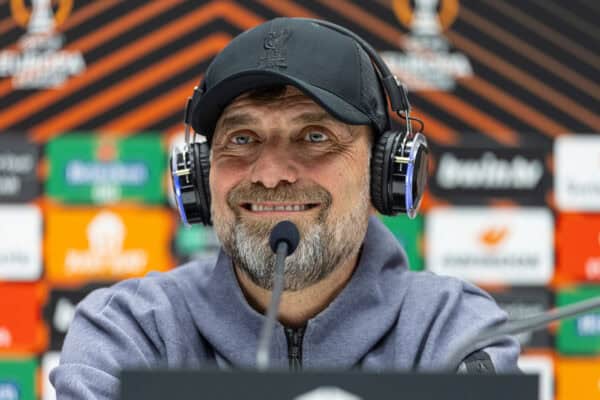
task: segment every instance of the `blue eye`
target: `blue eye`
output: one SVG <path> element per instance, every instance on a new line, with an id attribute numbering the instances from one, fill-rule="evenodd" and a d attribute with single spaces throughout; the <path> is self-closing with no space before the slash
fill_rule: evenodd
<path id="1" fill-rule="evenodd" d="M 307 141 L 315 143 L 319 142 L 323 142 L 329 140 L 329 136 L 324 133 L 319 131 L 311 131 L 305 135 L 304 139 Z"/>
<path id="2" fill-rule="evenodd" d="M 253 142 L 253 138 L 249 135 L 236 135 L 231 138 L 231 142 L 234 144 L 239 145 L 243 145 L 248 144 Z"/>

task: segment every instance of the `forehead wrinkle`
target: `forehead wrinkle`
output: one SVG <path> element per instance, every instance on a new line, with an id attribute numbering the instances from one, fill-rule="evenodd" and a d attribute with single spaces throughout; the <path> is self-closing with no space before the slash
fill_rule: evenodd
<path id="1" fill-rule="evenodd" d="M 260 119 L 248 113 L 244 112 L 237 112 L 230 115 L 224 116 L 219 123 L 219 128 L 226 130 L 234 128 L 238 126 L 247 125 L 255 125 L 260 123 Z"/>
<path id="2" fill-rule="evenodd" d="M 297 116 L 292 118 L 291 122 L 296 123 L 319 123 L 326 122 L 341 123 L 334 118 L 330 114 L 323 110 L 317 111 L 310 111 L 304 112 Z"/>

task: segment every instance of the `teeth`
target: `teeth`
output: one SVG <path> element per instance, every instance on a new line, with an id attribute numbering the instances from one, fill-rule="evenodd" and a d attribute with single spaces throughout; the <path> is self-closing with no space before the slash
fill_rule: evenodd
<path id="1" fill-rule="evenodd" d="M 251 204 L 250 207 L 251 211 L 256 212 L 261 212 L 284 211 L 303 211 L 309 208 L 305 205 L 286 205 L 268 206 L 257 204 Z"/>

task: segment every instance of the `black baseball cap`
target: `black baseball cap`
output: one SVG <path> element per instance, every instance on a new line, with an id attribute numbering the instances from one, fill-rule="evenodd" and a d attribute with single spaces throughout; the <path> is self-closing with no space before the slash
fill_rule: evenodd
<path id="1" fill-rule="evenodd" d="M 353 38 L 313 21 L 290 18 L 276 18 L 244 32 L 233 39 L 212 61 L 199 88 L 198 94 L 194 96 L 191 106 L 191 124 L 195 131 L 205 136 L 210 144 L 216 123 L 226 106 L 237 97 L 247 91 L 278 84 L 295 86 L 339 120 L 352 125 L 372 125 L 377 136 L 388 127 L 387 104 L 383 89 L 374 67 L 367 53 Z"/>

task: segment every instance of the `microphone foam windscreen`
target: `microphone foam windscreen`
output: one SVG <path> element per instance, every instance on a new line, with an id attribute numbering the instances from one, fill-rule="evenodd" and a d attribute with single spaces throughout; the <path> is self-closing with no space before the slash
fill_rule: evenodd
<path id="1" fill-rule="evenodd" d="M 273 252 L 276 252 L 279 242 L 284 241 L 287 243 L 288 247 L 287 255 L 289 256 L 294 252 L 298 245 L 300 238 L 299 232 L 295 224 L 290 221 L 286 220 L 278 223 L 273 229 L 270 235 L 269 239 L 269 243 L 271 248 Z"/>

